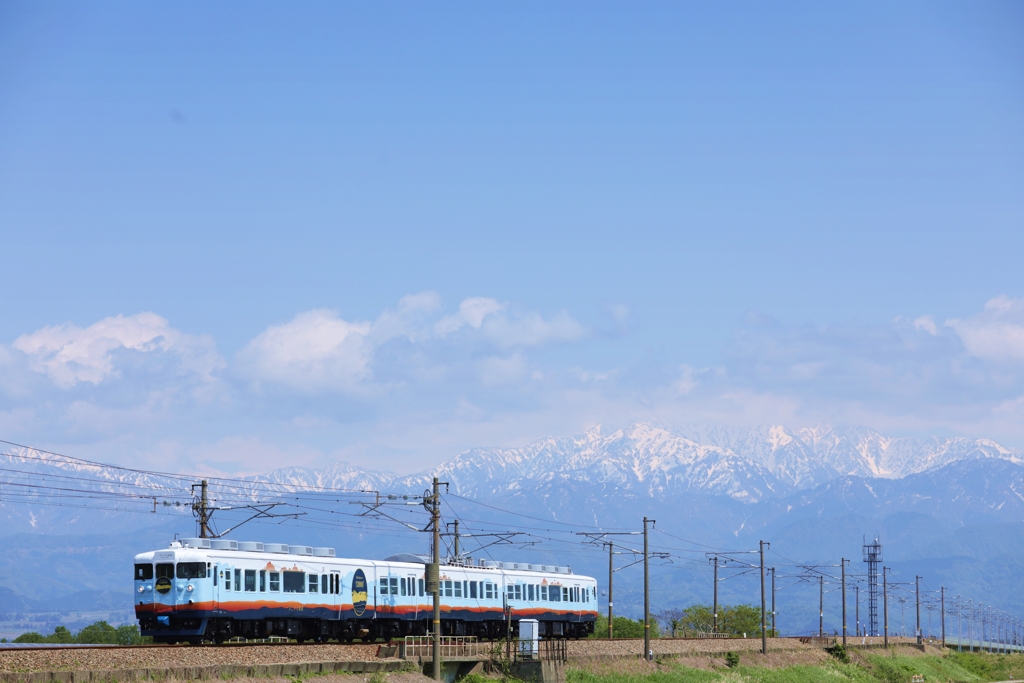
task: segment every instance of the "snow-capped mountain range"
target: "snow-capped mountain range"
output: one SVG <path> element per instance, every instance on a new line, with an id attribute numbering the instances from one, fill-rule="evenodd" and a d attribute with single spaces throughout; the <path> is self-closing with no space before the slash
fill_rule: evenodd
<path id="1" fill-rule="evenodd" d="M 541 439 L 519 449 L 473 448 L 425 472 L 402 477 L 341 462 L 322 469 L 284 468 L 255 479 L 289 485 L 411 492 L 424 491 L 434 476 L 450 483 L 453 493 L 480 498 L 569 482 L 659 497 L 665 493 L 689 491 L 728 496 L 736 500 L 753 503 L 807 489 L 847 476 L 868 478 L 897 479 L 959 462 L 985 459 L 1024 464 L 1023 456 L 990 440 L 958 438 L 931 439 L 891 438 L 866 428 L 826 426 L 791 430 L 780 425 L 748 430 L 716 428 L 689 428 L 673 431 L 645 424 L 636 424 L 606 433 L 599 425 L 579 436 Z"/>

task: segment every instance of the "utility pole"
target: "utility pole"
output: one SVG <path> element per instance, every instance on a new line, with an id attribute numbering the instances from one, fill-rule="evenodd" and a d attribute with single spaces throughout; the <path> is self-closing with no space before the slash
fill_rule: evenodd
<path id="1" fill-rule="evenodd" d="M 915 576 L 916 613 L 916 639 L 918 646 L 922 646 L 922 637 L 920 613 L 920 579 L 923 577 Z"/>
<path id="2" fill-rule="evenodd" d="M 760 543 L 760 576 L 761 598 L 761 628 L 762 650 L 763 655 L 767 655 L 767 642 L 766 603 L 765 580 L 765 574 L 764 551 L 766 545 L 770 545 L 762 540 Z"/>
<path id="3" fill-rule="evenodd" d="M 771 569 L 771 602 L 772 624 L 773 637 L 778 637 L 778 633 L 776 625 L 776 614 L 775 591 L 775 582 L 776 570 L 773 566 Z"/>
<path id="4" fill-rule="evenodd" d="M 842 643 L 844 647 L 847 645 L 847 614 L 846 591 L 846 579 L 845 568 L 848 561 L 847 559 L 841 557 L 841 575 L 842 611 Z"/>
<path id="5" fill-rule="evenodd" d="M 717 553 L 713 558 L 714 571 L 713 578 L 713 633 L 718 633 L 718 557 Z"/>
<path id="6" fill-rule="evenodd" d="M 608 638 L 612 640 L 613 634 L 613 575 L 614 571 L 613 560 L 613 542 L 607 542 L 609 553 L 609 572 L 608 595 Z"/>
<path id="7" fill-rule="evenodd" d="M 945 623 L 945 590 L 944 586 L 940 586 L 940 619 L 941 639 L 943 650 L 944 652 L 946 646 Z"/>
<path id="8" fill-rule="evenodd" d="M 957 598 L 957 636 L 958 644 L 957 648 L 959 652 L 962 652 L 962 614 L 961 597 L 958 593 Z"/>
<path id="9" fill-rule="evenodd" d="M 208 493 L 208 480 L 204 479 L 200 483 L 201 491 L 199 503 L 193 503 L 193 508 L 199 523 L 200 538 L 208 538 L 212 536 L 209 525 L 212 511 L 210 511 Z M 195 487 L 193 484 L 193 494 Z"/>
<path id="10" fill-rule="evenodd" d="M 644 658 L 648 660 L 653 660 L 653 655 L 650 648 L 650 631 L 649 576 L 649 559 L 648 526 L 649 521 L 654 524 L 654 520 L 650 520 L 645 516 L 643 520 L 644 556 Z"/>
<path id="11" fill-rule="evenodd" d="M 888 631 L 889 631 L 888 624 L 888 612 L 887 605 L 888 607 L 887 594 L 887 576 L 888 568 L 883 566 L 883 612 L 884 634 L 884 647 L 888 648 L 889 644 Z"/>
<path id="12" fill-rule="evenodd" d="M 859 617 L 859 584 L 854 583 L 855 599 L 855 634 L 858 638 L 861 634 L 861 631 Z"/>
<path id="13" fill-rule="evenodd" d="M 979 642 L 980 644 L 979 651 L 985 651 L 986 626 L 985 613 L 983 604 L 979 602 L 980 628 L 980 638 Z"/>
<path id="14" fill-rule="evenodd" d="M 440 630 L 441 626 L 440 611 L 440 593 L 439 576 L 440 554 L 440 505 L 439 480 L 435 476 L 433 482 L 431 502 L 431 515 L 433 531 L 433 550 L 432 563 L 427 567 L 426 588 L 433 593 L 432 664 L 434 680 L 441 681 Z"/>
<path id="15" fill-rule="evenodd" d="M 973 652 L 973 599 L 969 599 L 968 604 L 968 630 L 969 648 L 969 652 Z"/>
<path id="16" fill-rule="evenodd" d="M 460 552 L 459 529 L 459 521 L 457 518 L 454 522 L 454 556 L 457 561 L 461 557 Z"/>
<path id="17" fill-rule="evenodd" d="M 819 575 L 819 637 L 824 636 L 823 625 L 823 576 Z"/>

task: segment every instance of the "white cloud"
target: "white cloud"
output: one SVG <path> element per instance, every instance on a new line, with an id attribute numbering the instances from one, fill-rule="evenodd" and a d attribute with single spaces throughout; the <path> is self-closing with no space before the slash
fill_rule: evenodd
<path id="1" fill-rule="evenodd" d="M 583 337 L 586 331 L 584 327 L 566 313 L 562 312 L 546 320 L 536 311 L 517 316 L 496 315 L 485 319 L 481 325 L 481 330 L 486 337 L 500 347 L 527 346 L 537 346 L 550 341 L 571 341 Z"/>
<path id="2" fill-rule="evenodd" d="M 458 313 L 444 317 L 435 324 L 435 333 L 440 337 L 445 337 L 467 325 L 479 330 L 485 317 L 499 312 L 505 309 L 505 305 L 492 298 L 482 297 L 471 297 L 461 301 Z"/>
<path id="3" fill-rule="evenodd" d="M 977 357 L 995 361 L 1017 361 L 1024 360 L 1024 299 L 1012 299 L 1006 296 L 998 296 L 988 301 L 981 313 L 966 319 L 947 319 L 946 324 L 958 334 L 968 352 Z"/>
<path id="4" fill-rule="evenodd" d="M 336 388 L 354 388 L 362 380 L 369 376 L 373 346 L 368 338 L 373 327 L 370 322 L 349 322 L 342 319 L 333 311 L 318 309 L 298 314 L 291 322 L 270 327 L 247 344 L 237 355 L 242 374 L 257 382 L 267 381 L 302 390 L 318 390 Z"/>
<path id="5" fill-rule="evenodd" d="M 444 338 L 467 326 L 477 330 L 487 340 L 499 347 L 508 348 L 519 346 L 536 346 L 553 341 L 571 341 L 583 337 L 587 330 L 564 311 L 546 319 L 538 311 L 518 312 L 509 310 L 509 306 L 492 298 L 472 297 L 462 301 L 458 313 L 444 317 L 435 324 L 434 328 L 436 336 Z"/>
<path id="6" fill-rule="evenodd" d="M 925 315 L 917 318 L 912 322 L 915 329 L 925 331 L 934 336 L 938 334 L 938 328 L 932 316 Z"/>
<path id="7" fill-rule="evenodd" d="M 213 373 L 224 366 L 211 337 L 187 335 L 171 327 L 166 319 L 153 313 L 145 312 L 130 316 L 120 315 L 104 319 L 84 329 L 70 323 L 44 328 L 16 339 L 11 347 L 25 353 L 33 370 L 44 373 L 58 386 L 66 389 L 84 381 L 97 385 L 107 379 L 120 376 L 116 355 L 124 350 L 150 354 L 166 353 L 175 355 L 179 370 L 196 374 L 205 379 L 212 379 Z"/>

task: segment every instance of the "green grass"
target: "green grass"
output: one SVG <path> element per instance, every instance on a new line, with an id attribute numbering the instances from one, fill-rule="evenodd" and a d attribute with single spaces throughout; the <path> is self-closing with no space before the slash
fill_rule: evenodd
<path id="1" fill-rule="evenodd" d="M 567 670 L 567 683 L 910 683 L 912 675 L 924 674 L 926 683 L 983 683 L 1024 678 L 1024 656 L 1000 656 L 983 654 L 951 653 L 948 657 L 933 656 L 908 656 L 868 653 L 851 664 L 830 661 L 818 666 L 801 665 L 775 669 L 745 665 L 708 671 L 665 662 L 665 670 L 649 674 L 597 674 L 575 669 Z"/>

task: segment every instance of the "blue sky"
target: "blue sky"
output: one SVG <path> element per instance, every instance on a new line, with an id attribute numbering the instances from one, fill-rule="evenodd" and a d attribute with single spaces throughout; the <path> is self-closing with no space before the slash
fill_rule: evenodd
<path id="1" fill-rule="evenodd" d="M 416 470 L 473 445 L 520 445 L 535 438 L 630 422 L 811 425 L 826 420 L 862 424 L 895 434 L 965 434 L 1024 448 L 1024 40 L 1024 8 L 1014 3 L 907 3 L 841 7 L 808 3 L 706 5 L 656 4 L 388 4 L 8 3 L 0 7 L 0 228 L 4 270 L 0 311 L 0 437 L 86 456 L 233 472 L 343 459 L 403 471 Z"/>

